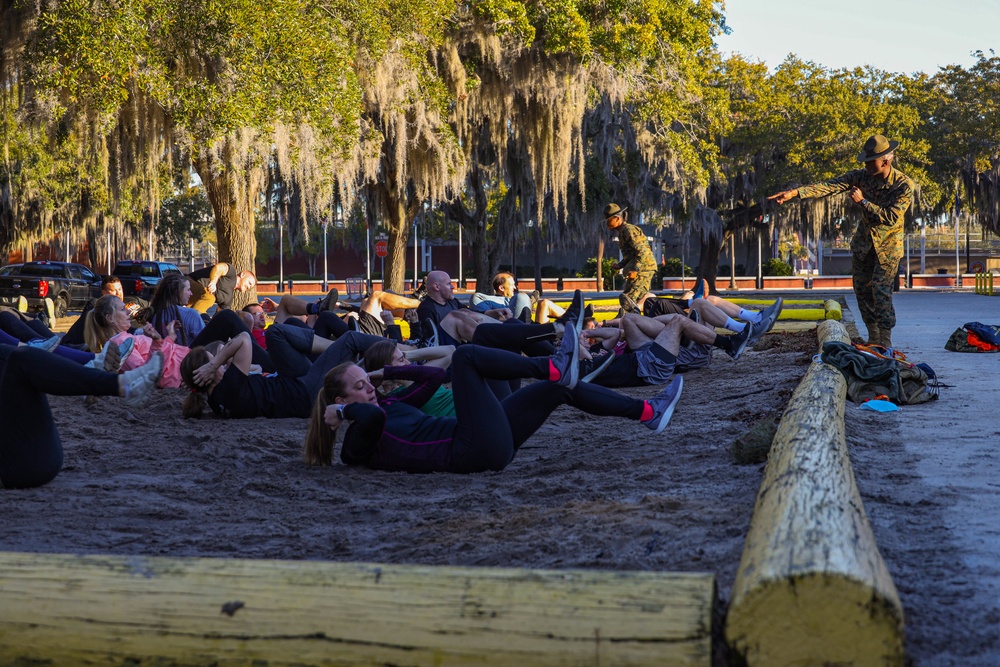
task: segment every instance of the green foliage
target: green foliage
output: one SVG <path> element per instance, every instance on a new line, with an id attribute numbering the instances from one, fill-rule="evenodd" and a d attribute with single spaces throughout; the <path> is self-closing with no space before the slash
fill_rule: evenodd
<path id="1" fill-rule="evenodd" d="M 193 238 L 196 242 L 202 241 L 213 229 L 213 212 L 203 187 L 189 187 L 162 202 L 154 230 L 161 245 L 172 247 L 186 244 L 189 238 Z"/>
<path id="2" fill-rule="evenodd" d="M 790 276 L 794 273 L 792 266 L 777 258 L 770 258 L 762 263 L 762 271 L 764 276 Z"/>
<path id="3" fill-rule="evenodd" d="M 683 264 L 679 258 L 668 258 L 660 268 L 658 272 L 658 278 L 677 277 L 682 275 L 682 268 L 684 276 L 693 276 L 695 273 L 693 269 L 685 264 Z"/>
<path id="4" fill-rule="evenodd" d="M 603 289 L 607 290 L 611 290 L 615 289 L 615 276 L 617 272 L 615 268 L 616 260 L 612 258 L 604 258 L 602 265 L 602 277 Z M 577 273 L 577 277 L 597 277 L 597 257 L 587 258 L 583 269 Z"/>

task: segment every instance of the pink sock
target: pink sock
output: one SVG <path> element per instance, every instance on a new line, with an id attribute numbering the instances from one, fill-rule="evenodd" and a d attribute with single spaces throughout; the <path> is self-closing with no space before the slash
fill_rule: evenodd
<path id="1" fill-rule="evenodd" d="M 560 380 L 561 374 L 558 368 L 554 364 L 550 358 L 549 361 L 549 375 L 548 380 L 554 382 Z"/>
<path id="2" fill-rule="evenodd" d="M 654 415 L 654 411 L 652 407 L 648 401 L 644 401 L 643 410 L 641 416 L 639 420 L 644 422 L 652 419 Z"/>

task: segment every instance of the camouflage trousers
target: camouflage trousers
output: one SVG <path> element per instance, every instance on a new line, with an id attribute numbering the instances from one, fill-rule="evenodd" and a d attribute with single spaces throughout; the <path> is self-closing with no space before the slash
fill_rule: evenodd
<path id="1" fill-rule="evenodd" d="M 899 266 L 899 257 L 887 265 L 880 264 L 874 248 L 863 254 L 852 254 L 852 266 L 853 288 L 859 305 L 860 315 L 866 326 L 873 325 L 881 331 L 890 331 L 895 327 L 896 319 L 892 298 L 893 288 Z"/>
<path id="2" fill-rule="evenodd" d="M 627 279 L 622 292 L 619 298 L 622 307 L 628 312 L 626 297 L 637 303 L 650 289 L 651 283 L 656 271 L 645 271 L 638 273 L 634 279 Z"/>

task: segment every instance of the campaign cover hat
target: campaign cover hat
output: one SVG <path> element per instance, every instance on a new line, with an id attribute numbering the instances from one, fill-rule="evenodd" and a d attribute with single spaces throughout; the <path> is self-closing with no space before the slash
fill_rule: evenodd
<path id="1" fill-rule="evenodd" d="M 898 147 L 899 141 L 891 141 L 882 135 L 873 135 L 864 144 L 863 151 L 858 157 L 858 161 L 863 163 L 874 160 L 892 152 Z"/>
<path id="2" fill-rule="evenodd" d="M 614 216 L 620 216 L 627 211 L 628 207 L 620 207 L 615 203 L 612 202 L 607 205 L 604 210 L 604 216 L 605 220 L 606 220 Z"/>

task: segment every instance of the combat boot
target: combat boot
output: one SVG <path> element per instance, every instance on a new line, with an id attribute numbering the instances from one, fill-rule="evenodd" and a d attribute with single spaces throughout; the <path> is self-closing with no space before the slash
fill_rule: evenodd
<path id="1" fill-rule="evenodd" d="M 881 336 L 879 328 L 873 324 L 865 323 L 868 331 L 868 337 L 865 343 L 867 345 L 879 345 L 881 340 Z"/>
<path id="2" fill-rule="evenodd" d="M 879 344 L 886 348 L 892 348 L 891 333 L 892 329 L 883 329 L 879 331 Z"/>

